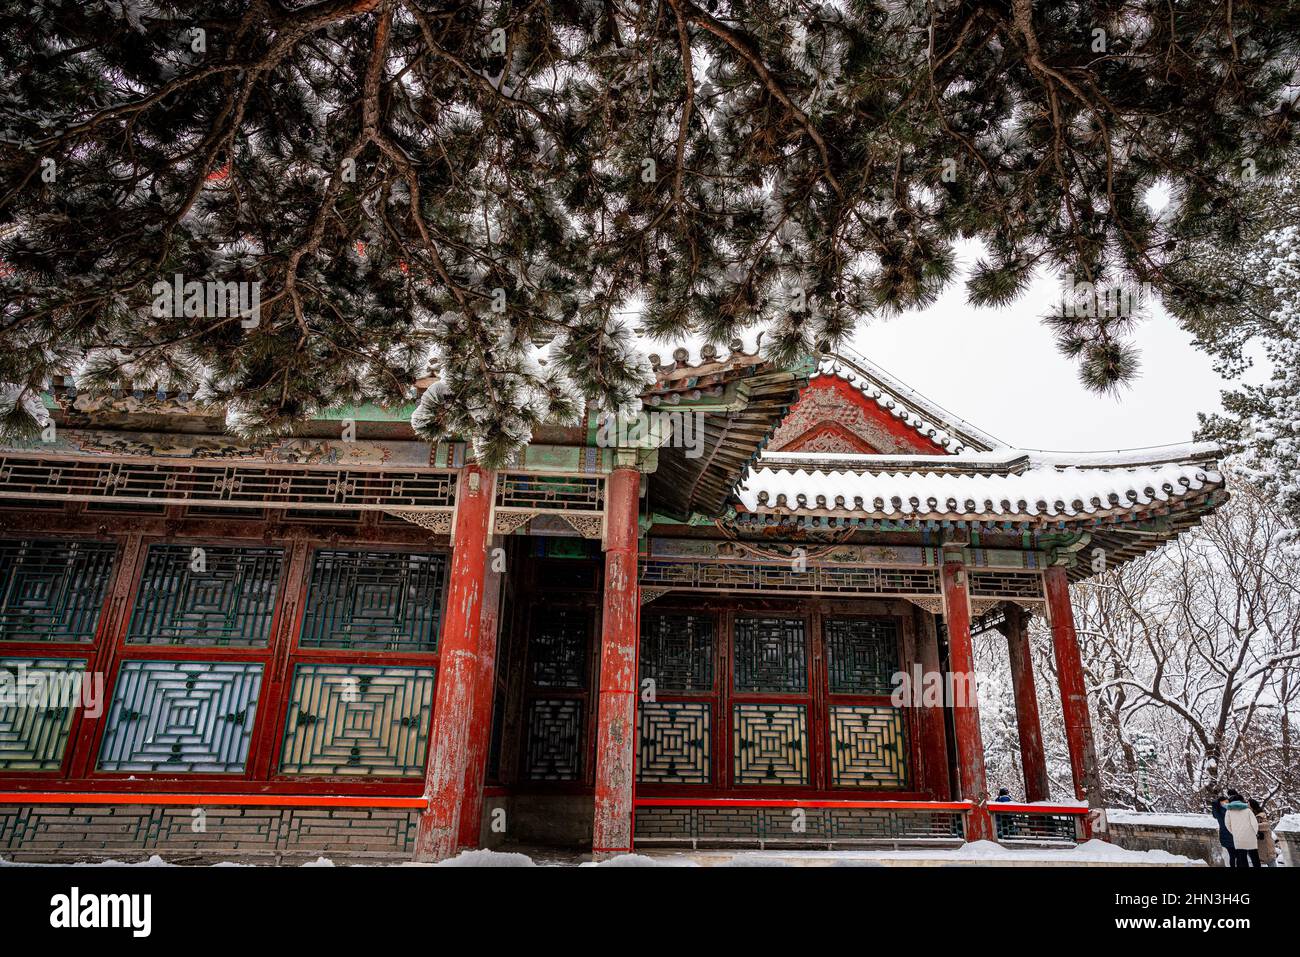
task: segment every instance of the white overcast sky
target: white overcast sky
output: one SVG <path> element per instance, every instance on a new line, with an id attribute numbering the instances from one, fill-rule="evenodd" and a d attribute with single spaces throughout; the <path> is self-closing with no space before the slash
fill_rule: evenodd
<path id="1" fill-rule="evenodd" d="M 1059 280 L 1043 274 L 1009 307 L 979 310 L 966 304 L 964 282 L 954 282 L 932 308 L 862 325 L 851 340 L 854 349 L 945 408 L 1014 447 L 1065 451 L 1129 449 L 1190 441 L 1197 424 L 1196 413 L 1220 410 L 1219 393 L 1226 383 L 1213 371 L 1209 357 L 1197 349 L 1157 302 L 1133 338 L 1141 352 L 1142 370 L 1132 386 L 1115 395 L 1095 395 L 1080 385 L 1075 364 L 1057 351 L 1051 334 L 1040 319 L 1061 295 Z M 973 262 L 979 248 L 963 250 L 963 262 Z"/>

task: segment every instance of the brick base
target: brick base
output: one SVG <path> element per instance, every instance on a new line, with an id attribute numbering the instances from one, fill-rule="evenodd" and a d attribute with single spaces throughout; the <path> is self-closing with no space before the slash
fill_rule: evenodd
<path id="1" fill-rule="evenodd" d="M 170 862 L 214 863 L 225 860 L 296 863 L 324 856 L 336 861 L 398 861 L 412 858 L 418 811 L 403 809 L 268 807 L 95 806 L 0 806 L 0 857 L 19 862 L 60 862 L 114 860 L 135 861 L 158 855 Z"/>

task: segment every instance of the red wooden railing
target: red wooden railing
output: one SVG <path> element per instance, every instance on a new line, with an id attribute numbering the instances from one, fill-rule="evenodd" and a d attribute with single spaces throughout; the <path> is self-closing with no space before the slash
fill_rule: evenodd
<path id="1" fill-rule="evenodd" d="M 423 810 L 427 803 L 423 797 L 347 796 L 331 795 L 165 793 L 52 792 L 0 792 L 0 804 L 121 805 L 245 806 L 304 807 L 405 808 Z"/>

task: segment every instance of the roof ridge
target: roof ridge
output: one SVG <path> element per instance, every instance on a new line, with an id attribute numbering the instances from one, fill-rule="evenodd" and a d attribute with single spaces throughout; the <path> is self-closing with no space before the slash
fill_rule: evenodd
<path id="1" fill-rule="evenodd" d="M 854 384 L 854 379 L 859 376 L 871 384 L 877 393 L 858 385 L 863 392 L 884 408 L 942 446 L 951 454 L 959 454 L 969 447 L 979 451 L 993 451 L 1012 448 L 1008 444 L 952 413 L 850 347 L 846 346 L 854 355 L 848 356 L 838 352 L 824 354 L 819 361 L 817 374 L 830 374 Z M 900 405 L 904 407 L 901 413 L 896 409 Z M 908 414 L 917 420 L 911 421 Z"/>

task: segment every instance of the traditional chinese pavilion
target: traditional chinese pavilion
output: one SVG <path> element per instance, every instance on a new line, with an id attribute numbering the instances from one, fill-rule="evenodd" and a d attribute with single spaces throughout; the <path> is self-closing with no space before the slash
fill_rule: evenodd
<path id="1" fill-rule="evenodd" d="M 468 460 L 464 446 L 416 441 L 407 409 L 341 408 L 266 446 L 244 445 L 223 433 L 223 412 L 178 395 L 136 393 L 95 400 L 58 381 L 48 396 L 55 434 L 0 451 L 0 669 L 0 856 L 48 860 L 163 854 L 170 859 L 443 858 L 462 848 L 503 843 L 584 845 L 604 854 L 660 845 L 836 846 L 867 842 L 1070 841 L 1085 833 L 1099 793 L 1084 683 L 1068 594 L 1069 583 L 1159 546 L 1225 500 L 1213 446 L 1121 455 L 1047 454 L 1016 450 L 939 408 L 865 360 L 832 355 L 780 369 L 739 344 L 730 351 L 705 347 L 658 358 L 645 409 L 689 414 L 700 441 L 608 447 L 594 414 L 580 426 L 541 429 L 511 467 L 492 473 Z M 897 702 L 894 675 L 972 675 L 972 634 L 990 627 L 1005 633 L 1016 696 L 1027 803 L 989 804 L 976 695 Z M 1032 614 L 1049 620 L 1073 774 L 1073 794 L 1049 794 L 1025 621 Z M 47 692 L 81 677 L 81 696 L 60 701 Z"/>

